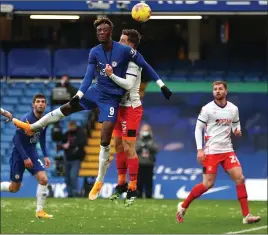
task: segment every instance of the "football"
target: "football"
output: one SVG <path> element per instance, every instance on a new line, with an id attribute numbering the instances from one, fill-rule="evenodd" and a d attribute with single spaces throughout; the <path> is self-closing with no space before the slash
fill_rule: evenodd
<path id="1" fill-rule="evenodd" d="M 137 21 L 140 22 L 145 22 L 149 20 L 151 16 L 152 11 L 151 10 L 150 6 L 145 3 L 139 3 L 134 6 L 133 5 L 132 12 L 132 18 Z"/>

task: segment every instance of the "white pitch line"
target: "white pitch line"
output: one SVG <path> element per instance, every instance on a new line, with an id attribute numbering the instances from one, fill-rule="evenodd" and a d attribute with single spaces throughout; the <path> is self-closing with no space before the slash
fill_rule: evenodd
<path id="1" fill-rule="evenodd" d="M 237 234 L 244 233 L 248 232 L 255 231 L 263 229 L 268 228 L 268 225 L 264 225 L 266 226 L 262 226 L 249 229 L 242 230 L 238 231 L 225 233 L 228 234 Z"/>

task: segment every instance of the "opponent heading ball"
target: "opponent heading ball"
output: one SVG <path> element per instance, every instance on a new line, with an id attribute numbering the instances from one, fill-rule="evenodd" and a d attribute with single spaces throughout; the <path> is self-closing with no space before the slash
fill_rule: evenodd
<path id="1" fill-rule="evenodd" d="M 149 20 L 151 16 L 151 12 L 152 13 L 150 6 L 145 3 L 139 3 L 134 6 L 133 5 L 132 12 L 132 18 L 137 21 L 140 22 L 145 22 Z"/>

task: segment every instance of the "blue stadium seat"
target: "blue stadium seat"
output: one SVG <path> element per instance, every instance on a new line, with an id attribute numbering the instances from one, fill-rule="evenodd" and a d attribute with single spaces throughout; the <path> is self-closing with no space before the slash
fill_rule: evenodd
<path id="1" fill-rule="evenodd" d="M 19 112 L 26 113 L 31 111 L 32 109 L 32 107 L 30 103 L 32 102 L 30 100 L 28 105 L 22 105 L 22 104 L 17 107 L 16 110 Z"/>
<path id="2" fill-rule="evenodd" d="M 2 104 L 6 105 L 7 104 L 18 104 L 19 102 L 17 97 L 10 97 L 4 96 L 2 99 Z"/>
<path id="3" fill-rule="evenodd" d="M 6 134 L 1 136 L 1 141 L 3 142 L 10 143 L 12 141 L 13 137 L 13 135 L 8 135 Z"/>
<path id="4" fill-rule="evenodd" d="M 46 78 L 51 77 L 51 55 L 48 49 L 14 49 L 12 50 L 11 50 L 8 56 L 8 76 L 13 77 L 27 77 L 31 78 L 38 77 L 44 77 Z"/>
<path id="5" fill-rule="evenodd" d="M 12 83 L 12 85 L 13 87 L 18 89 L 19 88 L 20 89 L 28 87 L 26 86 L 28 85 L 24 82 L 20 82 L 18 83 Z"/>
<path id="6" fill-rule="evenodd" d="M 4 52 L 2 51 L 0 51 L 0 77 L 5 76 L 6 76 L 6 57 Z"/>
<path id="7" fill-rule="evenodd" d="M 87 66 L 89 50 L 83 49 L 63 49 L 61 50 L 57 50 L 54 55 L 54 70 L 53 75 L 57 77 L 61 76 L 65 74 L 71 77 L 78 78 L 83 77 L 85 74 Z"/>
<path id="8" fill-rule="evenodd" d="M 261 80 L 261 74 L 255 73 L 248 73 L 250 74 L 246 74 L 244 77 L 244 81 L 249 82 L 257 82 Z"/>
<path id="9" fill-rule="evenodd" d="M 40 89 L 35 88 L 37 89 L 30 89 L 26 88 L 28 89 L 24 89 L 24 92 L 25 96 L 29 97 L 29 96 L 33 98 L 33 96 L 39 93 L 41 93 L 42 90 Z M 31 99 L 30 101 L 32 101 Z"/>
<path id="10" fill-rule="evenodd" d="M 6 91 L 6 95 L 9 96 L 13 97 L 11 96 L 18 96 L 16 97 L 24 95 L 23 94 L 22 89 L 11 88 L 13 89 L 9 89 Z"/>
<path id="11" fill-rule="evenodd" d="M 45 84 L 43 82 L 40 82 L 36 83 L 31 83 L 27 86 L 32 89 L 32 88 L 35 89 L 41 89 L 45 88 Z"/>
<path id="12" fill-rule="evenodd" d="M 6 104 L 1 107 L 10 112 L 13 112 L 14 106 L 11 104 Z M 4 103 L 4 102 L 3 101 L 3 103 Z"/>
<path id="13" fill-rule="evenodd" d="M 2 149 L 1 150 L 0 155 L 1 153 L 1 158 L 5 157 L 6 153 L 6 151 Z"/>
<path id="14" fill-rule="evenodd" d="M 6 150 L 6 149 L 10 148 L 10 143 L 2 142 L 1 143 L 1 148 L 2 150 Z"/>
<path id="15" fill-rule="evenodd" d="M 231 82 L 241 82 L 242 80 L 242 76 L 241 72 L 228 72 L 227 76 L 225 78 L 226 81 Z"/>

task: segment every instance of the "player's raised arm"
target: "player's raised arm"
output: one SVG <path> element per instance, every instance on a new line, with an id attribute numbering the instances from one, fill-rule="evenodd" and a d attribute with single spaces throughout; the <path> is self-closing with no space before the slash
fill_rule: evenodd
<path id="1" fill-rule="evenodd" d="M 143 57 L 139 52 L 134 50 L 135 49 L 130 48 L 128 52 L 128 56 L 129 55 L 131 60 L 137 64 L 138 66 L 142 67 L 145 72 L 149 77 L 150 78 L 154 80 L 161 89 L 161 90 L 163 94 L 166 99 L 170 99 L 172 93 L 169 89 L 160 78 L 159 76 L 151 66 L 147 63 Z"/>
<path id="2" fill-rule="evenodd" d="M 80 98 L 84 95 L 87 90 L 92 83 L 93 78 L 94 76 L 96 64 L 96 60 L 94 52 L 94 50 L 91 50 L 89 54 L 88 64 L 87 68 L 86 73 L 82 82 L 80 86 L 79 90 L 76 95 Z"/>
<path id="3" fill-rule="evenodd" d="M 114 74 L 113 73 L 113 69 L 110 65 L 106 65 L 105 72 L 109 77 L 111 79 L 118 85 L 123 88 L 127 90 L 129 90 L 134 86 L 136 78 L 137 78 L 139 70 L 139 68 L 135 63 L 131 62 L 129 62 L 128 68 L 126 74 L 126 78 L 122 78 Z"/>
<path id="4" fill-rule="evenodd" d="M 2 108 L 1 109 L 1 115 L 7 117 L 7 118 L 6 122 L 8 122 L 12 120 L 12 114 L 6 110 Z"/>

